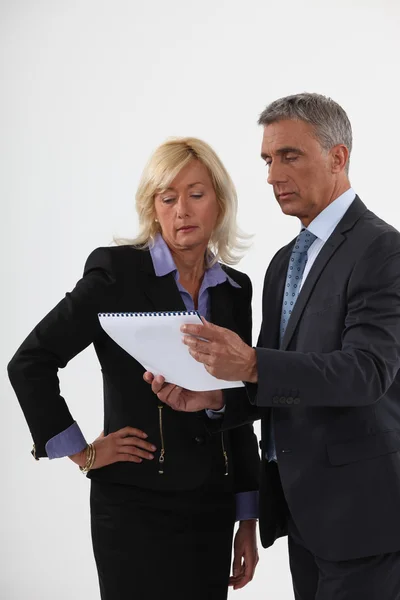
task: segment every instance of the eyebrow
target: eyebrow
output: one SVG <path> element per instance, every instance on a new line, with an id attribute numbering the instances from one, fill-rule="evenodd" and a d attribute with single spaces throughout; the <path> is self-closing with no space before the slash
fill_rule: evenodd
<path id="1" fill-rule="evenodd" d="M 293 153 L 301 155 L 305 155 L 303 151 L 296 147 L 290 146 L 285 146 L 283 147 L 278 149 L 276 152 L 277 155 L 281 155 L 289 153 Z M 270 158 L 270 155 L 261 152 L 261 156 L 263 159 Z"/>
<path id="2" fill-rule="evenodd" d="M 196 182 L 195 182 L 188 185 L 187 187 L 190 188 L 196 185 L 200 184 L 202 185 L 206 185 L 202 182 L 200 181 Z M 167 191 L 175 191 L 174 188 L 170 187 L 163 189 L 161 193 L 165 193 Z"/>

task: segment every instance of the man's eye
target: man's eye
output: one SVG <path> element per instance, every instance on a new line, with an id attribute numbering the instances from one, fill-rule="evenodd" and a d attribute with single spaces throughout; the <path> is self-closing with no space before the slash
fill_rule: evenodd
<path id="1" fill-rule="evenodd" d="M 272 161 L 270 160 L 266 160 L 265 162 L 265 166 L 267 166 L 269 168 L 271 165 Z"/>
<path id="2" fill-rule="evenodd" d="M 292 162 L 293 162 L 298 159 L 298 156 L 296 155 L 287 155 L 286 158 L 287 161 Z"/>

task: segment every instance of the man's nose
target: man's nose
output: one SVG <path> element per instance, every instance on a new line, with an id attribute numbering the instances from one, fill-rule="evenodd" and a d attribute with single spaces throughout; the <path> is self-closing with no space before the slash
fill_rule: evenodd
<path id="1" fill-rule="evenodd" d="M 285 182 L 286 178 L 284 170 L 279 162 L 273 161 L 269 166 L 268 173 L 267 182 L 272 185 L 279 183 Z"/>

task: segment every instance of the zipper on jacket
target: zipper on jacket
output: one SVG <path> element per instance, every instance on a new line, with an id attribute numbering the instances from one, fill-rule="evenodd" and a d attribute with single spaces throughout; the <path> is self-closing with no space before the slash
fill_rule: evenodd
<path id="1" fill-rule="evenodd" d="M 229 473 L 228 462 L 228 458 L 224 442 L 224 436 L 222 431 L 221 434 L 221 440 L 223 453 L 225 465 L 225 474 L 223 475 L 227 476 Z"/>
<path id="2" fill-rule="evenodd" d="M 160 433 L 161 445 L 161 449 L 159 459 L 159 469 L 158 473 L 160 474 L 164 474 L 165 447 L 164 442 L 163 427 L 162 410 L 164 407 L 164 405 L 160 405 L 158 406 L 159 414 L 159 425 Z"/>

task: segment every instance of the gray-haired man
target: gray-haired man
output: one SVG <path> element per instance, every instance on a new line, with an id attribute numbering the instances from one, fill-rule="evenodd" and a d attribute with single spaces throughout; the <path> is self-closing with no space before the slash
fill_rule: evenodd
<path id="1" fill-rule="evenodd" d="M 222 418 L 210 420 L 210 427 L 228 428 L 255 418 L 262 418 L 262 481 L 260 493 L 260 529 L 263 545 L 271 546 L 277 537 L 288 534 L 291 571 L 297 600 L 398 600 L 400 596 L 400 233 L 368 210 L 349 185 L 348 170 L 352 136 L 350 123 L 344 110 L 332 100 L 316 94 L 300 94 L 275 101 L 266 108 L 258 121 L 264 128 L 262 155 L 268 170 L 268 178 L 282 211 L 301 220 L 301 234 L 276 254 L 266 273 L 263 297 L 263 321 L 257 348 L 250 348 L 232 332 L 206 323 L 205 327 L 186 326 L 185 333 L 200 334 L 210 342 L 184 337 L 192 355 L 218 378 L 247 381 L 246 392 L 242 390 L 196 394 L 166 384 L 158 377 L 151 383 L 159 398 L 179 410 L 224 409 Z"/>

